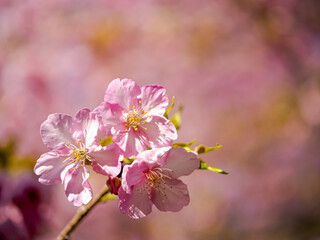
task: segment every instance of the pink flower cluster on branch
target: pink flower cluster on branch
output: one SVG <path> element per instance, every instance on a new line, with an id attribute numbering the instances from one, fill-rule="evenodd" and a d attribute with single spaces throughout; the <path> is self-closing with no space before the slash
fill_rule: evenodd
<path id="1" fill-rule="evenodd" d="M 175 126 L 167 119 L 163 116 L 169 103 L 168 98 L 163 87 L 155 85 L 150 85 L 140 88 L 134 81 L 127 79 L 116 79 L 110 83 L 105 95 L 104 100 L 95 110 L 101 121 L 101 127 L 107 135 L 112 135 L 114 141 L 122 150 L 125 157 L 132 157 L 147 149 L 147 147 L 154 148 L 167 146 L 171 146 L 173 141 L 177 139 L 177 132 Z"/>
<path id="2" fill-rule="evenodd" d="M 199 163 L 196 152 L 188 152 L 182 148 L 177 148 L 165 147 L 142 152 L 138 155 L 136 160 L 130 165 L 126 165 L 123 170 L 123 174 L 122 187 L 119 192 L 119 205 L 121 212 L 126 213 L 133 218 L 138 218 L 143 217 L 150 213 L 152 205 L 153 204 L 161 211 L 179 211 L 184 206 L 189 205 L 189 196 L 187 187 L 178 177 L 192 173 L 195 169 L 199 168 Z"/>
<path id="3" fill-rule="evenodd" d="M 92 190 L 88 181 L 89 177 L 89 172 L 86 167 L 87 161 L 91 164 L 94 171 L 107 176 L 117 176 L 121 170 L 121 162 L 124 157 L 120 154 L 120 150 L 114 143 L 105 147 L 101 147 L 98 135 L 99 131 L 99 122 L 95 114 L 88 109 L 83 109 L 78 112 L 74 118 L 70 116 L 62 114 L 51 114 L 45 122 L 41 125 L 40 130 L 41 136 L 44 143 L 51 151 L 41 155 L 36 164 L 34 170 L 35 174 L 40 175 L 39 182 L 45 184 L 59 184 L 63 183 L 68 200 L 72 202 L 76 207 L 87 203 L 92 199 Z"/>
<path id="4" fill-rule="evenodd" d="M 92 198 L 92 191 L 89 181 L 89 172 L 87 168 L 91 166 L 94 172 L 107 176 L 110 182 L 116 177 L 122 181 L 112 193 L 118 194 L 120 211 L 134 218 L 143 217 L 150 213 L 153 204 L 161 211 L 178 211 L 189 203 L 189 196 L 187 187 L 178 177 L 188 175 L 200 166 L 200 161 L 196 152 L 182 148 L 172 148 L 173 141 L 177 139 L 177 132 L 173 123 L 164 116 L 169 100 L 163 87 L 155 85 L 148 85 L 141 88 L 133 81 L 128 79 L 114 79 L 108 87 L 103 101 L 95 110 L 83 109 L 78 112 L 75 117 L 63 114 L 51 114 L 41 126 L 40 131 L 43 142 L 50 151 L 41 155 L 35 166 L 34 171 L 39 176 L 39 181 L 44 184 L 63 184 L 68 200 L 76 206 L 88 203 Z M 106 146 L 101 146 L 101 139 L 112 136 L 112 143 Z M 133 160 L 131 164 L 125 163 L 124 158 Z"/>

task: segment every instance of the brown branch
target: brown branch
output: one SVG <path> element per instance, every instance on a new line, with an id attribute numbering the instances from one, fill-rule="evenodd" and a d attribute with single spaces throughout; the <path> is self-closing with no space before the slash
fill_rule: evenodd
<path id="1" fill-rule="evenodd" d="M 107 185 L 105 185 L 98 195 L 97 195 L 87 204 L 80 207 L 77 212 L 74 216 L 70 221 L 60 233 L 56 240 L 70 240 L 69 236 L 72 232 L 78 225 L 87 214 L 92 210 L 94 206 L 98 204 L 102 197 L 110 191 L 110 190 Z"/>

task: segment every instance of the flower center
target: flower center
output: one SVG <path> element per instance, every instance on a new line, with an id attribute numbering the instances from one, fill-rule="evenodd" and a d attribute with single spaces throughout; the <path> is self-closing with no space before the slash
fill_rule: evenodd
<path id="1" fill-rule="evenodd" d="M 80 166 L 82 167 L 85 163 L 86 160 L 92 161 L 92 159 L 87 155 L 87 151 L 88 151 L 85 147 L 85 145 L 81 142 L 77 142 L 77 146 L 74 145 L 69 142 L 63 144 L 70 150 L 68 154 L 64 155 L 67 157 L 62 163 L 67 164 L 75 163 L 76 164 L 74 168 L 72 169 L 75 169 Z"/>
<path id="2" fill-rule="evenodd" d="M 129 131 L 129 130 L 132 126 L 132 128 L 137 131 L 139 125 L 144 125 L 142 124 L 146 123 L 147 119 L 149 116 L 146 111 L 142 110 L 144 109 L 138 110 L 134 105 L 131 110 L 129 112 L 123 111 L 123 117 L 125 120 L 126 121 L 125 125 L 126 129 L 125 131 Z M 141 102 L 142 101 L 138 102 L 141 103 Z M 130 107 L 130 105 L 127 106 Z M 147 130 L 147 128 L 144 129 Z"/>
<path id="3" fill-rule="evenodd" d="M 165 190 L 168 185 L 167 184 L 165 180 L 166 179 L 172 179 L 171 177 L 164 173 L 162 169 L 160 167 L 156 167 L 151 170 L 148 170 L 148 171 L 144 173 L 145 177 L 145 181 L 146 185 L 145 184 L 145 189 L 148 193 L 149 197 L 150 200 L 151 198 L 151 190 L 154 189 L 165 196 L 166 196 Z M 169 186 L 170 188 L 173 186 Z"/>

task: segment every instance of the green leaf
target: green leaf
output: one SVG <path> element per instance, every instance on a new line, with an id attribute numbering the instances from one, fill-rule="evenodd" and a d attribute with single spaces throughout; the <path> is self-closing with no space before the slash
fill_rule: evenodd
<path id="1" fill-rule="evenodd" d="M 181 125 L 181 115 L 183 108 L 184 107 L 180 106 L 177 112 L 172 116 L 170 120 L 171 120 L 172 124 L 173 123 L 177 130 L 179 130 Z"/>
<path id="2" fill-rule="evenodd" d="M 112 194 L 108 193 L 104 195 L 100 200 L 100 202 L 106 202 L 111 200 L 119 198 L 117 197 L 119 196 Z"/>
<path id="3" fill-rule="evenodd" d="M 166 109 L 165 113 L 164 114 L 164 118 L 165 116 L 168 120 L 168 115 L 170 111 L 171 111 L 174 106 L 175 102 L 174 101 L 174 95 L 172 98 L 172 102 L 170 107 Z"/>
<path id="4" fill-rule="evenodd" d="M 192 141 L 188 143 L 188 147 L 189 146 L 195 143 L 196 141 L 196 139 L 193 139 Z"/>
<path id="5" fill-rule="evenodd" d="M 190 146 L 191 145 L 197 140 L 196 139 L 192 140 L 192 141 L 188 143 L 176 142 L 178 143 L 173 143 L 172 148 L 174 148 L 178 147 L 186 149 L 187 151 L 191 151 L 192 150 Z"/>
<path id="6" fill-rule="evenodd" d="M 203 145 L 200 145 L 196 147 L 195 151 L 199 154 L 205 153 L 216 150 L 222 147 L 222 145 L 218 144 L 217 143 L 216 147 L 207 147 Z"/>
<path id="7" fill-rule="evenodd" d="M 184 143 L 174 143 L 172 146 L 172 148 L 177 148 L 178 147 L 186 149 L 187 151 L 191 151 L 192 150 L 188 144 Z"/>
<path id="8" fill-rule="evenodd" d="M 215 172 L 222 174 L 228 174 L 227 172 L 223 171 L 224 170 L 218 168 L 212 167 L 207 164 L 202 160 L 200 158 L 200 165 L 199 169 L 203 170 L 207 170 Z"/>
<path id="9" fill-rule="evenodd" d="M 123 158 L 123 161 L 129 164 L 130 164 L 135 160 L 137 159 L 134 157 L 133 157 L 129 159 L 127 158 Z"/>
<path id="10" fill-rule="evenodd" d="M 105 138 L 101 139 L 100 140 L 100 144 L 103 148 L 104 147 L 113 143 L 112 138 L 112 136 L 108 137 Z"/>
<path id="11" fill-rule="evenodd" d="M 188 146 L 188 144 L 180 142 L 175 142 L 177 143 L 173 143 L 172 147 L 174 148 L 179 147 L 183 147 L 181 148 Z"/>

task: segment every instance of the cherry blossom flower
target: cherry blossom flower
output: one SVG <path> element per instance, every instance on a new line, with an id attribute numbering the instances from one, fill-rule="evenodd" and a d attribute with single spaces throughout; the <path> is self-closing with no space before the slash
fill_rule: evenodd
<path id="1" fill-rule="evenodd" d="M 34 171 L 37 175 L 40 175 L 39 182 L 46 184 L 59 184 L 63 183 L 68 200 L 72 202 L 76 207 L 87 203 L 92 199 L 92 190 L 88 181 L 89 177 L 89 172 L 86 167 L 86 164 L 90 164 L 95 172 L 109 176 L 115 176 L 120 172 L 121 168 L 122 155 L 119 154 L 119 150 L 115 144 L 112 144 L 104 147 L 100 146 L 100 141 L 98 136 L 99 122 L 95 114 L 88 109 L 82 109 L 76 114 L 75 118 L 62 114 L 53 114 L 49 115 L 47 120 L 41 125 L 40 130 L 41 136 L 44 143 L 51 151 L 47 152 L 40 156 L 35 166 Z"/>
<path id="2" fill-rule="evenodd" d="M 141 218 L 152 212 L 152 203 L 161 211 L 171 211 L 175 212 L 181 210 L 183 206 L 188 205 L 190 200 L 187 187 L 182 181 L 176 178 L 181 176 L 190 174 L 199 167 L 200 163 L 195 152 L 191 151 L 189 152 L 182 148 L 176 148 L 164 147 L 145 151 L 139 154 L 134 162 L 130 165 L 123 166 L 122 184 L 118 194 L 119 198 L 119 207 L 121 212 L 127 214 L 133 218 Z"/>
<path id="3" fill-rule="evenodd" d="M 133 81 L 129 79 L 114 79 L 109 85 L 104 97 L 104 101 L 95 110 L 100 118 L 102 126 L 102 130 L 113 135 L 113 140 L 123 150 L 125 157 L 132 157 L 143 151 L 147 150 L 147 147 L 154 148 L 170 146 L 177 137 L 177 132 L 171 121 L 163 117 L 165 110 L 168 105 L 169 101 L 164 88 L 157 85 L 146 85 L 141 88 Z"/>

